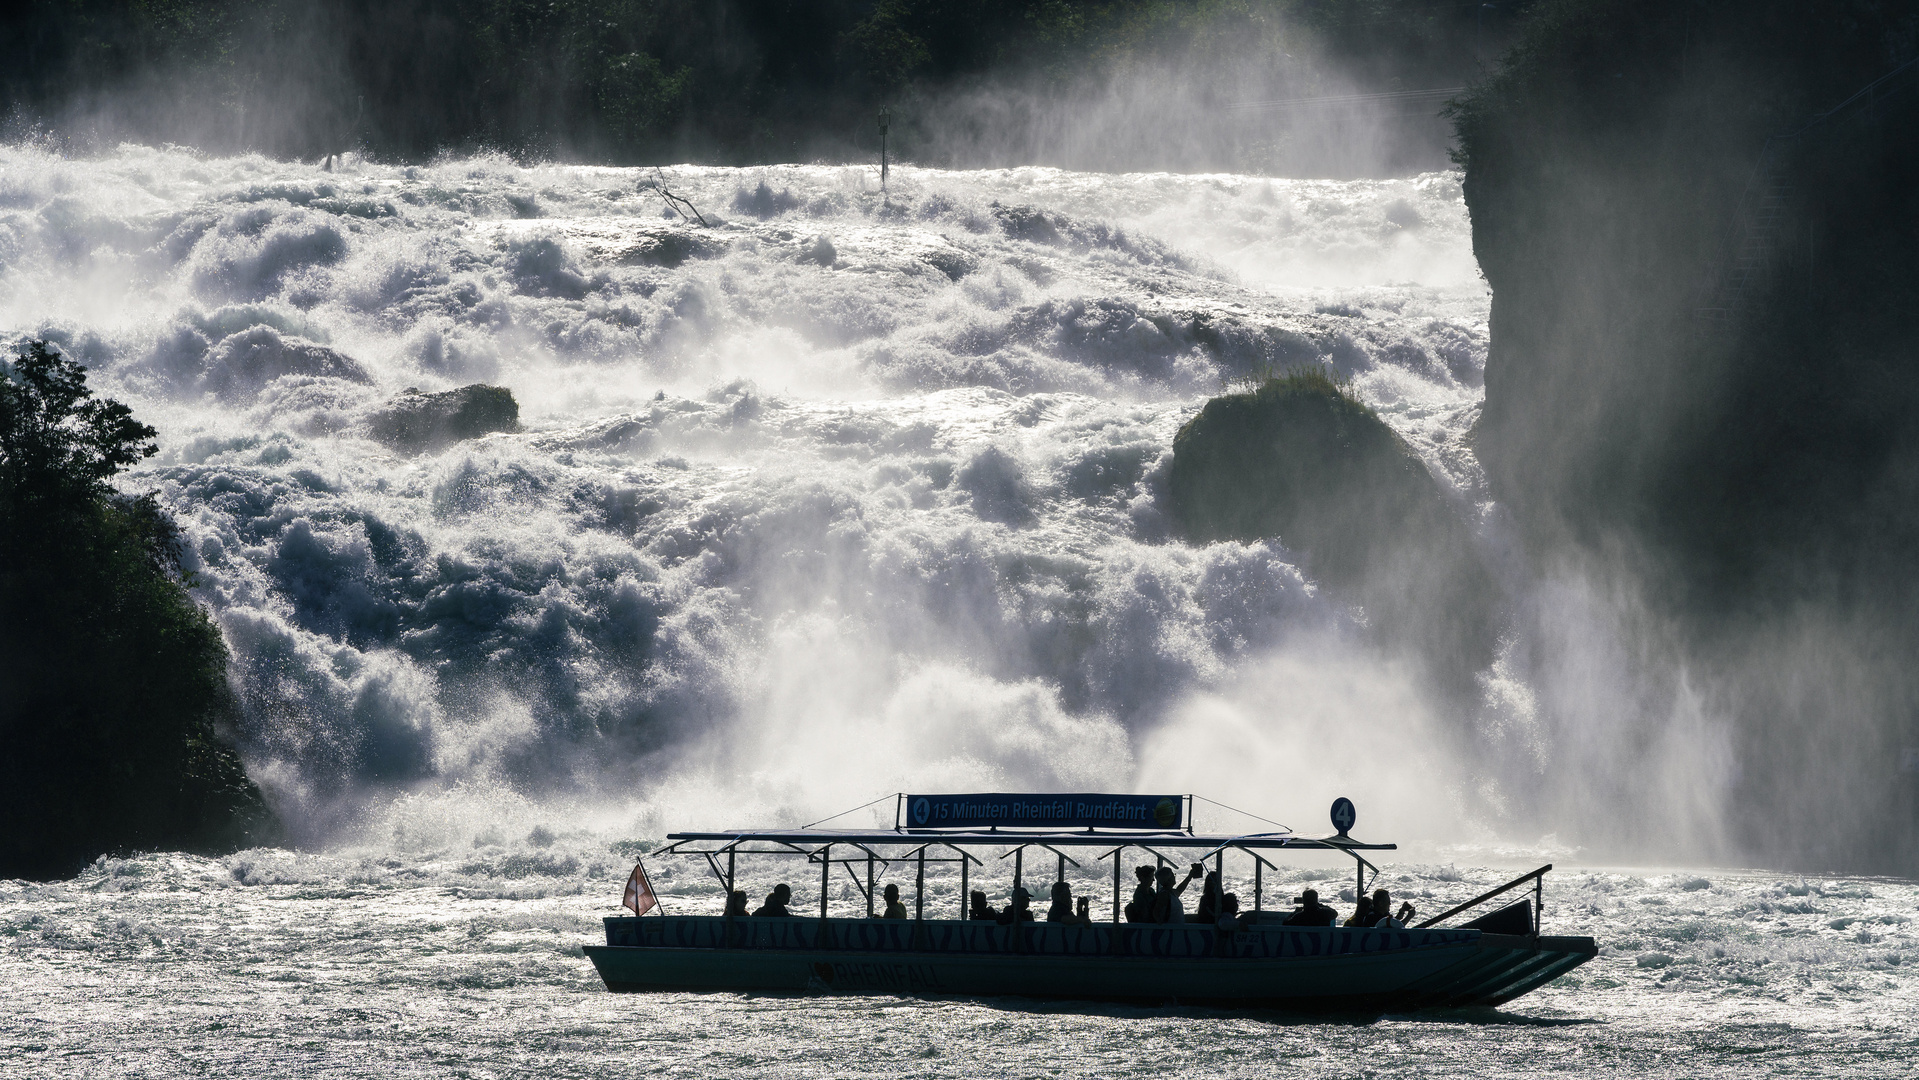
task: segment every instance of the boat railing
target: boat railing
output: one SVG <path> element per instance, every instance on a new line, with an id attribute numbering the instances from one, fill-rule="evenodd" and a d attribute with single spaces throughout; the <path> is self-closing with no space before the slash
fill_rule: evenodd
<path id="1" fill-rule="evenodd" d="M 1534 899 L 1532 915 L 1532 932 L 1535 936 L 1540 932 L 1543 902 L 1543 876 L 1554 868 L 1550 863 L 1539 868 L 1486 892 L 1418 924 L 1415 929 L 1430 928 L 1443 921 L 1502 895 L 1530 881 L 1534 883 Z"/>

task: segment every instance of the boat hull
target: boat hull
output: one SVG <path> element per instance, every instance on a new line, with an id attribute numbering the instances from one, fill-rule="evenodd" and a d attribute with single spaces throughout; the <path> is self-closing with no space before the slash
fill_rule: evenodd
<path id="1" fill-rule="evenodd" d="M 1591 938 L 1486 935 L 1478 931 L 1263 927 L 1224 934 L 1205 927 L 1031 925 L 1017 928 L 978 923 L 682 917 L 670 919 L 607 919 L 610 945 L 586 948 L 609 991 L 702 991 L 1036 997 L 1341 1010 L 1388 1010 L 1501 1004 L 1573 969 L 1597 952 Z"/>

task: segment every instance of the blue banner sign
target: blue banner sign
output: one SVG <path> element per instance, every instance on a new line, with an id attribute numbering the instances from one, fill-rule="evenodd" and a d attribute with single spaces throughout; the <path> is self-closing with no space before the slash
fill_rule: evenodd
<path id="1" fill-rule="evenodd" d="M 1057 794 L 976 793 L 978 794 L 905 795 L 901 823 L 905 828 L 1036 828 L 1057 829 L 1102 828 L 1171 830 L 1183 825 L 1184 797 L 1179 795 Z"/>

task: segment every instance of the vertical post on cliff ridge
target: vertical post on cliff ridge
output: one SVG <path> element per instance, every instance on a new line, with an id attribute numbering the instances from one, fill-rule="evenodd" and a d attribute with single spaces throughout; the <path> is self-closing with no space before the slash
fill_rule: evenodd
<path id="1" fill-rule="evenodd" d="M 881 139 L 881 170 L 882 190 L 883 194 L 887 188 L 889 169 L 887 140 L 890 121 L 890 111 L 882 105 L 877 117 L 877 123 Z"/>

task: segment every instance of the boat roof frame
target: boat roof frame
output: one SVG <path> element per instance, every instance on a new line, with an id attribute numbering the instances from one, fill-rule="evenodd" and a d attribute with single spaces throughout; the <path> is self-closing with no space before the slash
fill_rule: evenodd
<path id="1" fill-rule="evenodd" d="M 984 830 L 950 831 L 905 828 L 893 830 L 749 829 L 674 832 L 667 835 L 667 843 L 652 853 L 656 855 L 716 855 L 729 853 L 763 855 L 804 855 L 812 862 L 833 846 L 847 845 L 866 850 L 876 846 L 947 846 L 963 853 L 966 846 L 1113 847 L 1101 860 L 1126 847 L 1206 848 L 1201 860 L 1229 849 L 1245 851 L 1318 850 L 1340 852 L 1365 863 L 1360 851 L 1397 850 L 1397 844 L 1364 843 L 1348 836 L 1306 837 L 1290 833 L 1206 834 L 1168 830 Z M 749 849 L 748 845 L 775 845 L 782 850 Z M 709 843 L 720 844 L 712 849 L 692 846 Z"/>

